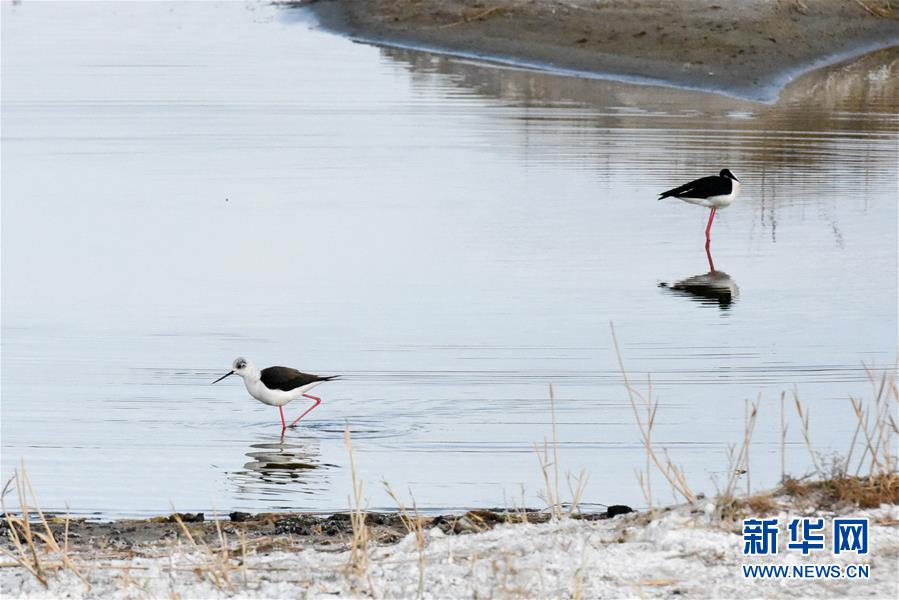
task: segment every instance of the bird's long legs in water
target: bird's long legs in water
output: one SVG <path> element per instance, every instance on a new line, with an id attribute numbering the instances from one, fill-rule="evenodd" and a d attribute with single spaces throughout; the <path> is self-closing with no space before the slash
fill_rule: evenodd
<path id="1" fill-rule="evenodd" d="M 712 223 L 716 213 L 716 209 L 714 206 L 711 211 L 707 226 L 705 231 L 706 239 L 706 247 L 708 247 L 710 243 L 710 232 L 712 225 Z"/>
<path id="2" fill-rule="evenodd" d="M 317 407 L 321 402 L 321 398 L 307 394 L 303 394 L 303 396 L 310 399 L 314 401 L 314 404 L 311 406 L 296 419 L 291 423 L 289 427 L 293 427 L 307 414 Z M 283 413 L 282 415 L 282 423 L 283 421 Z"/>

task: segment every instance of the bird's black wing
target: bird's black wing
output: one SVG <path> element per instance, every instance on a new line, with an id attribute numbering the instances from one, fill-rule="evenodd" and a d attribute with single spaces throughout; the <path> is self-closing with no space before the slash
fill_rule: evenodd
<path id="1" fill-rule="evenodd" d="M 659 199 L 670 197 L 706 198 L 711 196 L 727 194 L 730 190 L 724 190 L 723 187 L 727 187 L 719 176 L 708 176 L 692 181 L 676 188 L 671 189 L 660 194 Z"/>
<path id="2" fill-rule="evenodd" d="M 304 373 L 292 368 L 277 366 L 272 367 L 266 368 L 261 371 L 261 381 L 267 388 L 275 390 L 288 391 L 313 383 L 321 381 L 330 381 L 338 376 L 321 376 L 312 374 Z"/>

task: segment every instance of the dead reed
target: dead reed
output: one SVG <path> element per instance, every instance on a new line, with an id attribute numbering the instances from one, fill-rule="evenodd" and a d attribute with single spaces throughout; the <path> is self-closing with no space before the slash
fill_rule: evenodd
<path id="1" fill-rule="evenodd" d="M 743 438 L 741 442 L 726 447 L 728 477 L 715 496 L 716 514 L 722 519 L 734 518 L 741 507 L 749 507 L 760 512 L 771 510 L 776 503 L 773 495 L 780 493 L 796 497 L 803 497 L 823 507 L 839 504 L 866 507 L 876 506 L 882 503 L 899 503 L 899 479 L 896 450 L 899 431 L 894 413 L 899 404 L 899 390 L 896 383 L 895 369 L 886 369 L 879 373 L 866 366 L 873 393 L 873 400 L 867 402 L 855 397 L 849 398 L 855 420 L 854 431 L 846 456 L 834 458 L 829 466 L 813 443 L 810 409 L 802 403 L 797 390 L 792 392 L 800 433 L 811 460 L 813 481 L 807 483 L 787 477 L 785 455 L 789 426 L 785 409 L 785 393 L 780 395 L 780 437 L 781 489 L 753 496 L 750 461 L 750 451 L 761 402 L 761 395 L 754 402 L 745 402 Z M 647 390 L 645 395 L 632 385 L 624 365 L 614 326 L 610 323 L 612 337 L 623 381 L 646 454 L 645 471 L 636 473 L 651 512 L 653 507 L 651 467 L 655 466 L 668 483 L 675 496 L 691 503 L 697 498 L 688 484 L 683 470 L 674 464 L 665 449 L 656 451 L 652 435 L 659 402 L 653 399 L 651 378 L 647 380 Z M 744 494 L 736 493 L 741 478 L 746 480 Z"/>
<path id="2" fill-rule="evenodd" d="M 833 458 L 828 466 L 812 445 L 810 431 L 810 411 L 801 402 L 796 391 L 793 396 L 804 440 L 814 466 L 814 478 L 810 481 L 785 477 L 779 491 L 801 502 L 819 507 L 856 506 L 871 508 L 884 503 L 899 504 L 899 466 L 895 450 L 899 434 L 894 412 L 899 405 L 899 388 L 897 388 L 895 370 L 886 369 L 879 373 L 866 366 L 866 372 L 872 386 L 873 400 L 868 402 L 853 396 L 849 398 L 856 425 L 845 456 Z"/>
<path id="3" fill-rule="evenodd" d="M 654 447 L 652 435 L 659 402 L 653 399 L 651 378 L 647 378 L 647 391 L 645 396 L 630 383 L 615 332 L 614 324 L 610 323 L 611 333 L 620 370 L 634 416 L 646 454 L 645 474 L 638 473 L 638 478 L 650 511 L 654 508 L 651 483 L 651 466 L 654 465 L 668 483 L 677 500 L 678 495 L 686 502 L 695 502 L 696 496 L 687 482 L 684 470 L 672 461 L 667 451 L 663 449 L 664 461 Z"/>
<path id="4" fill-rule="evenodd" d="M 580 501 L 588 481 L 588 475 L 583 468 L 575 479 L 570 472 L 566 472 L 566 479 L 570 495 L 570 501 L 566 503 L 561 500 L 560 471 L 558 453 L 558 441 L 556 424 L 555 401 L 554 387 L 550 384 L 549 391 L 551 418 L 551 443 L 544 438 L 542 449 L 536 442 L 534 446 L 544 483 L 544 489 L 537 494 L 546 503 L 552 519 L 556 520 L 566 516 L 570 516 L 578 512 Z M 567 511 L 564 509 L 567 503 Z M 550 450 L 552 455 L 550 459 Z"/>
<path id="5" fill-rule="evenodd" d="M 365 582 L 372 597 L 377 598 L 370 572 L 370 532 L 366 523 L 367 503 L 364 499 L 362 483 L 357 476 L 351 433 L 347 424 L 344 433 L 344 443 L 349 456 L 351 475 L 352 495 L 349 501 L 351 509 L 350 517 L 353 533 L 349 558 L 346 570 L 347 578 L 351 593 L 358 593 L 362 582 Z"/>
<path id="6" fill-rule="evenodd" d="M 778 508 L 777 496 L 789 497 L 790 505 L 808 508 L 837 510 L 851 507 L 872 508 L 885 504 L 899 504 L 899 476 L 895 449 L 899 434 L 894 412 L 899 405 L 899 390 L 894 369 L 886 369 L 879 373 L 866 366 L 866 372 L 872 386 L 873 400 L 866 401 L 853 396 L 849 398 L 855 425 L 846 454 L 825 459 L 815 447 L 812 438 L 811 410 L 800 400 L 798 390 L 792 393 L 802 439 L 810 458 L 813 472 L 797 479 L 785 473 L 784 448 L 786 444 L 788 426 L 784 412 L 784 394 L 781 395 L 781 486 L 775 490 L 766 493 L 746 496 L 734 502 L 734 506 L 744 505 L 757 514 L 772 512 Z"/>
<path id="7" fill-rule="evenodd" d="M 561 506 L 559 500 L 560 491 L 559 484 L 557 440 L 554 389 L 550 384 L 549 391 L 551 414 L 552 458 L 550 458 L 550 449 L 549 442 L 544 438 L 542 450 L 535 441 L 534 446 L 544 482 L 544 490 L 537 495 L 545 501 L 553 519 L 561 518 Z"/>
<path id="8" fill-rule="evenodd" d="M 410 496 L 412 500 L 412 508 L 413 514 L 410 515 L 403 503 L 387 481 L 382 481 L 386 491 L 397 505 L 401 520 L 408 533 L 412 534 L 415 540 L 418 556 L 418 578 L 417 597 L 423 599 L 425 579 L 425 562 L 426 539 L 424 528 L 424 521 L 419 514 L 415 500 L 410 490 Z"/>
<path id="9" fill-rule="evenodd" d="M 196 565 L 193 570 L 198 577 L 209 581 L 218 589 L 234 592 L 235 588 L 231 581 L 231 572 L 235 569 L 231 562 L 227 537 L 222 530 L 219 518 L 215 520 L 216 529 L 219 540 L 219 547 L 217 551 L 204 541 L 198 541 L 193 535 L 174 508 L 172 507 L 174 519 L 183 534 L 185 539 L 189 542 L 192 552 L 190 556 L 198 558 L 200 564 Z"/>
<path id="10" fill-rule="evenodd" d="M 748 402 L 744 418 L 744 435 L 739 447 L 734 444 L 729 445 L 726 450 L 728 462 L 727 472 L 728 478 L 724 488 L 718 490 L 718 497 L 725 499 L 729 499 L 735 496 L 737 486 L 741 477 L 746 475 L 747 487 L 746 494 L 749 495 L 751 491 L 750 478 L 749 452 L 752 438 L 755 428 L 761 396 L 750 406 Z"/>
<path id="11" fill-rule="evenodd" d="M 48 575 L 49 571 L 67 570 L 75 574 L 84 584 L 87 590 L 91 589 L 89 582 L 77 567 L 69 555 L 68 546 L 69 515 L 65 516 L 64 536 L 63 547 L 59 545 L 47 519 L 40 507 L 23 460 L 20 467 L 6 483 L 0 495 L 0 506 L 3 512 L 10 540 L 15 552 L 0 548 L 3 552 L 36 578 L 44 587 L 48 587 Z M 19 515 L 12 514 L 7 508 L 5 499 L 12 487 L 17 491 Z M 32 525 L 33 517 L 41 527 L 35 530 Z"/>

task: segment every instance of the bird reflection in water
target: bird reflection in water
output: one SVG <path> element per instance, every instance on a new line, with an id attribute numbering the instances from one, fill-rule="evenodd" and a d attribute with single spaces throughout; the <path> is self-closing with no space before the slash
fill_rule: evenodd
<path id="1" fill-rule="evenodd" d="M 245 454 L 252 460 L 244 464 L 244 469 L 231 474 L 243 492 L 283 493 L 288 490 L 271 487 L 288 485 L 293 489 L 297 486 L 308 493 L 315 493 L 318 489 L 317 483 L 324 483 L 323 475 L 332 465 L 321 463 L 318 441 L 314 439 L 286 442 L 282 436 L 268 441 L 258 442 L 250 445 L 250 451 Z"/>
<path id="2" fill-rule="evenodd" d="M 705 248 L 710 269 L 708 273 L 697 275 L 672 283 L 660 283 L 659 286 L 703 304 L 716 305 L 722 309 L 729 309 L 739 296 L 739 287 L 729 274 L 715 269 L 709 245 Z"/>

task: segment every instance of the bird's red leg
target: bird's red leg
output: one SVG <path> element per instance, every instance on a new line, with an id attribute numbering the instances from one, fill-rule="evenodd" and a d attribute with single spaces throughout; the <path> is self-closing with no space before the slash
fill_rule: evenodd
<path id="1" fill-rule="evenodd" d="M 710 216 L 705 233 L 707 242 L 707 246 L 710 241 L 710 232 L 713 220 L 716 212 L 716 208 L 714 206 L 711 210 Z"/>
<path id="2" fill-rule="evenodd" d="M 295 420 L 290 424 L 290 427 L 294 427 L 303 417 L 317 407 L 321 402 L 321 398 L 317 397 L 307 394 L 303 394 L 303 396 L 313 400 L 315 403 L 311 406 L 304 412 Z"/>
<path id="3" fill-rule="evenodd" d="M 286 429 L 287 427 L 283 412 L 283 407 L 279 406 L 280 415 L 282 423 L 282 434 Z"/>

